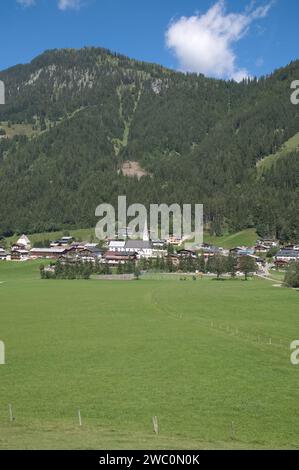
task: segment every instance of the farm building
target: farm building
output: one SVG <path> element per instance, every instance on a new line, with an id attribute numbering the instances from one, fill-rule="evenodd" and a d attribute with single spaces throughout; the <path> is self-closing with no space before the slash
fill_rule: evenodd
<path id="1" fill-rule="evenodd" d="M 45 258 L 53 259 L 57 259 L 67 253 L 67 249 L 66 248 L 58 247 L 55 248 L 53 247 L 49 248 L 34 248 L 30 250 L 30 258 L 32 259 Z"/>
<path id="2" fill-rule="evenodd" d="M 135 253 L 121 252 L 117 252 L 109 251 L 105 253 L 104 260 L 107 264 L 114 266 L 116 266 L 119 264 L 124 264 L 130 262 L 135 262 L 137 258 L 136 254 Z"/>

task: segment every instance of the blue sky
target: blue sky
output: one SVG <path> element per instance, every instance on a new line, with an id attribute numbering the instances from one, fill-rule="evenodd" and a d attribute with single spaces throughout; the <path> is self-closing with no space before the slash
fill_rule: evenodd
<path id="1" fill-rule="evenodd" d="M 168 67 L 180 70 L 202 72 L 209 76 L 240 79 L 247 75 L 263 75 L 298 58 L 299 30 L 298 26 L 299 12 L 299 0 L 150 0 L 1 0 L 0 7 L 1 26 L 0 35 L 0 70 L 16 64 L 28 62 L 46 49 L 67 47 L 102 46 L 140 60 L 160 63 Z"/>

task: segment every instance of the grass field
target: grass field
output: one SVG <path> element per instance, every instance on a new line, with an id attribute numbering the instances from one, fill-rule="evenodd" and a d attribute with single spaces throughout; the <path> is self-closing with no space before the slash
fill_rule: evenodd
<path id="1" fill-rule="evenodd" d="M 247 229 L 245 230 L 231 234 L 227 234 L 219 237 L 213 236 L 206 234 L 204 236 L 204 241 L 213 245 L 228 249 L 240 246 L 254 246 L 258 238 L 258 236 L 255 229 Z"/>
<path id="2" fill-rule="evenodd" d="M 298 305 L 299 295 L 298 291 L 274 287 L 272 282 L 257 279 L 251 281 L 177 280 L 106 281 L 43 281 L 38 278 L 38 263 L 16 263 L 2 262 L 0 267 L 0 339 L 5 342 L 7 364 L 0 367 L 0 448 L 74 448 L 78 449 L 129 448 L 197 448 L 299 448 L 298 367 L 290 365 L 289 343 L 298 337 L 299 327 Z M 158 415 L 160 434 L 156 436 L 152 433 L 151 417 Z M 8 404 L 12 404 L 15 420 L 9 423 Z M 77 414 L 80 407 L 83 425 L 79 428 Z"/>
<path id="3" fill-rule="evenodd" d="M 11 138 L 17 135 L 25 135 L 28 137 L 38 134 L 38 132 L 33 130 L 32 125 L 30 124 L 10 124 L 9 126 L 8 122 L 1 122 L 0 124 L 0 128 L 5 130 L 6 134 L 5 138 L 6 137 Z"/>
<path id="4" fill-rule="evenodd" d="M 279 281 L 283 281 L 285 277 L 286 271 L 282 270 L 271 269 L 269 272 L 269 277 L 270 275 L 271 279 L 277 279 Z"/>

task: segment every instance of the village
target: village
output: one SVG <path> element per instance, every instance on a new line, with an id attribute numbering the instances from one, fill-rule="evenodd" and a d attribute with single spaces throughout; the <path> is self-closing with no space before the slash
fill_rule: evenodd
<path id="1" fill-rule="evenodd" d="M 47 246 L 33 246 L 28 236 L 24 234 L 8 249 L 0 246 L 0 261 L 26 262 L 32 260 L 49 260 L 50 266 L 54 266 L 55 262 L 68 263 L 80 262 L 107 266 L 108 270 L 118 266 L 120 274 L 122 265 L 138 265 L 141 269 L 154 268 L 158 266 L 160 270 L 166 269 L 168 271 L 209 272 L 209 261 L 216 257 L 228 258 L 233 256 L 237 261 L 245 257 L 250 259 L 256 264 L 255 272 L 265 274 L 269 268 L 286 269 L 293 261 L 299 261 L 299 245 L 287 245 L 283 246 L 276 240 L 258 240 L 254 246 L 238 246 L 230 249 L 226 249 L 206 243 L 195 245 L 185 250 L 184 240 L 171 236 L 167 239 L 152 239 L 146 227 L 142 239 L 134 239 L 127 229 L 122 230 L 120 238 L 108 239 L 102 243 L 82 242 L 69 235 L 62 236 L 60 239 L 49 242 Z M 236 274 L 243 274 L 236 269 Z"/>

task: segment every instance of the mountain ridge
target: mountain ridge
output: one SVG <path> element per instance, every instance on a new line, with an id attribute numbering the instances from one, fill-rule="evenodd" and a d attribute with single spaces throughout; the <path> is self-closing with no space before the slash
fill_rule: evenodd
<path id="1" fill-rule="evenodd" d="M 297 157 L 291 158 L 283 170 L 276 165 L 260 182 L 257 177 L 256 165 L 259 160 L 275 152 L 299 130 L 299 107 L 290 104 L 290 82 L 299 77 L 299 60 L 264 77 L 240 83 L 207 78 L 202 75 L 178 73 L 159 65 L 136 61 L 100 48 L 45 51 L 28 65 L 18 65 L 0 73 L 0 79 L 6 83 L 7 104 L 0 108 L 0 127 L 6 131 L 13 126 L 25 126 L 28 135 L 12 135 L 10 139 L 0 138 L 0 234 L 15 231 L 42 231 L 71 226 L 92 226 L 95 222 L 94 209 L 101 202 L 115 203 L 118 194 L 127 194 L 129 201 L 148 204 L 154 202 L 205 203 L 205 221 L 213 234 L 255 226 L 262 234 L 275 235 L 288 239 L 298 239 L 298 223 L 292 214 L 298 198 Z M 120 170 L 125 161 L 136 161 L 146 174 L 139 179 L 124 176 Z M 280 182 L 277 186 L 278 172 L 287 172 L 287 184 Z M 271 210 L 263 210 L 265 199 Z M 26 194 L 25 198 L 18 193 L 20 187 Z M 277 193 L 273 199 L 273 184 Z M 57 202 L 57 193 L 63 200 Z"/>

